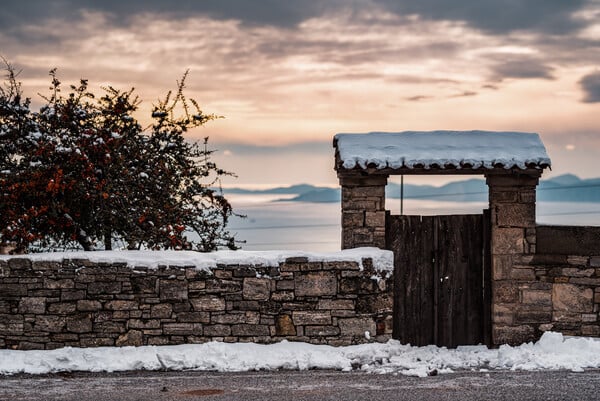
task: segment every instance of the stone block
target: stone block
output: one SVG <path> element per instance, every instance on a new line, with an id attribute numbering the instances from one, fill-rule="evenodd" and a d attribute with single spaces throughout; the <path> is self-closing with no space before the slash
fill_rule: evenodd
<path id="1" fill-rule="evenodd" d="M 493 280 L 503 280 L 510 279 L 510 275 L 513 267 L 514 261 L 514 255 L 492 255 L 492 268 L 493 272 L 492 274 Z"/>
<path id="2" fill-rule="evenodd" d="M 492 331 L 492 340 L 494 344 L 498 345 L 502 344 L 517 345 L 527 342 L 534 341 L 536 338 L 534 327 L 529 325 L 511 326 L 506 326 L 494 325 Z"/>
<path id="3" fill-rule="evenodd" d="M 225 310 L 225 300 L 220 297 L 212 295 L 207 295 L 189 300 L 192 306 L 195 311 L 214 311 L 216 312 Z"/>
<path id="4" fill-rule="evenodd" d="M 176 315 L 177 322 L 205 323 L 209 323 L 211 320 L 209 312 L 178 312 Z"/>
<path id="5" fill-rule="evenodd" d="M 505 305 L 494 304 L 492 307 L 492 323 L 500 325 L 511 325 L 514 323 L 515 313 L 515 308 L 513 304 L 509 306 Z"/>
<path id="6" fill-rule="evenodd" d="M 292 314 L 292 319 L 295 325 L 330 325 L 332 322 L 331 315 L 329 311 L 293 311 Z"/>
<path id="7" fill-rule="evenodd" d="M 334 310 L 354 310 L 354 300 L 348 299 L 320 299 L 317 305 L 317 309 Z"/>
<path id="8" fill-rule="evenodd" d="M 77 314 L 79 315 L 68 316 L 66 319 L 66 325 L 67 331 L 75 333 L 86 333 L 92 331 L 92 320 L 90 315 L 86 314 Z"/>
<path id="9" fill-rule="evenodd" d="M 160 297 L 161 301 L 173 301 L 177 302 L 184 301 L 188 299 L 188 293 L 187 282 L 183 281 L 165 280 L 160 280 L 159 285 Z"/>
<path id="10" fill-rule="evenodd" d="M 23 335 L 24 325 L 23 317 L 19 315 L 3 314 L 0 317 L 0 333 L 3 333 L 3 335 Z M 46 330 L 47 327 L 52 325 L 52 319 L 48 319 L 51 321 L 47 324 L 45 324 L 46 316 L 37 316 L 36 319 L 39 318 L 41 323 L 38 327 L 36 324 L 35 330 L 43 332 L 51 330 Z M 58 317 L 51 317 L 54 319 L 61 319 Z"/>
<path id="11" fill-rule="evenodd" d="M 212 271 L 215 278 L 220 279 L 229 279 L 233 278 L 233 271 L 229 270 L 224 270 L 220 268 L 218 269 L 213 269 Z M 191 291 L 191 286 L 190 289 Z"/>
<path id="12" fill-rule="evenodd" d="M 492 227 L 492 233 L 491 250 L 492 254 L 522 254 L 524 251 L 524 230 L 521 228 L 506 228 Z"/>
<path id="13" fill-rule="evenodd" d="M 169 338 L 170 337 L 162 336 L 158 336 L 154 337 L 149 337 L 147 341 L 147 345 L 154 345 L 158 346 L 163 345 L 169 345 L 171 342 Z"/>
<path id="14" fill-rule="evenodd" d="M 276 288 L 278 291 L 283 290 L 293 290 L 295 289 L 295 285 L 294 280 L 277 280 L 276 283 Z"/>
<path id="15" fill-rule="evenodd" d="M 131 330 L 119 336 L 115 342 L 115 346 L 139 346 L 143 345 L 143 333 L 138 330 Z"/>
<path id="16" fill-rule="evenodd" d="M 83 312 L 92 311 L 96 311 L 101 309 L 102 308 L 102 304 L 98 301 L 92 300 L 78 300 L 76 304 L 76 309 L 79 311 L 85 311 Z"/>
<path id="17" fill-rule="evenodd" d="M 32 265 L 32 263 L 30 259 L 26 258 L 18 258 L 14 257 L 8 260 L 8 267 L 11 269 L 17 270 L 26 269 L 31 269 Z"/>
<path id="18" fill-rule="evenodd" d="M 303 274 L 297 274 L 295 277 L 295 290 L 296 296 L 329 296 L 336 295 L 337 291 L 337 281 L 335 273 L 328 271 L 319 271 L 317 272 L 311 272 Z"/>
<path id="19" fill-rule="evenodd" d="M 353 336 L 364 337 L 366 331 L 372 334 L 376 334 L 376 322 L 371 318 L 360 317 L 362 318 L 338 318 L 338 325 L 340 329 L 340 336 Z"/>
<path id="20" fill-rule="evenodd" d="M 340 328 L 333 326 L 306 326 L 304 330 L 305 335 L 311 337 L 319 337 L 338 336 L 340 333 Z"/>
<path id="21" fill-rule="evenodd" d="M 359 271 L 360 267 L 358 263 L 354 261 L 333 261 L 331 262 L 323 262 L 323 269 L 326 270 L 346 270 Z"/>
<path id="22" fill-rule="evenodd" d="M 88 291 L 87 289 L 89 295 L 117 294 L 121 292 L 121 282 L 91 282 L 88 286 Z"/>
<path id="23" fill-rule="evenodd" d="M 374 237 L 373 233 L 370 229 L 366 228 L 364 229 L 357 229 L 353 230 L 352 236 L 352 240 L 357 247 L 362 246 L 367 246 L 372 245 L 374 241 Z"/>
<path id="24" fill-rule="evenodd" d="M 515 318 L 515 323 L 521 324 L 526 323 L 544 324 L 552 321 L 552 312 L 549 310 L 546 311 L 542 310 L 536 310 L 527 308 L 517 311 Z M 500 323 L 499 321 L 495 323 Z"/>
<path id="25" fill-rule="evenodd" d="M 222 337 L 231 335 L 231 327 L 228 325 L 208 325 L 204 326 L 204 336 L 211 337 Z"/>
<path id="26" fill-rule="evenodd" d="M 365 215 L 364 211 L 360 210 L 344 210 L 342 213 L 342 227 L 363 227 L 365 224 Z"/>
<path id="27" fill-rule="evenodd" d="M 496 225 L 503 227 L 530 227 L 535 226 L 535 203 L 514 203 L 512 204 L 508 203 L 506 204 L 499 204 L 495 206 L 496 220 Z"/>
<path id="28" fill-rule="evenodd" d="M 583 325 L 581 328 L 581 335 L 586 336 L 600 337 L 600 326 L 596 325 Z"/>
<path id="29" fill-rule="evenodd" d="M 163 326 L 163 333 L 167 335 L 199 335 L 199 336 L 203 334 L 202 328 L 202 324 L 196 323 L 164 323 Z"/>
<path id="30" fill-rule="evenodd" d="M 525 268 L 517 267 L 519 268 L 515 268 L 511 269 L 510 273 L 510 277 L 512 280 L 519 281 L 535 281 L 536 277 L 535 270 L 534 268 Z"/>
<path id="31" fill-rule="evenodd" d="M 510 282 L 492 282 L 492 302 L 495 304 L 499 303 L 510 304 L 518 303 L 519 299 L 519 292 L 518 288 L 514 283 Z"/>
<path id="32" fill-rule="evenodd" d="M 156 277 L 150 276 L 134 276 L 131 279 L 132 292 L 139 293 L 148 294 L 148 293 L 152 294 L 156 292 L 156 281 L 157 281 Z"/>
<path id="33" fill-rule="evenodd" d="M 582 314 L 581 317 L 582 322 L 588 323 L 595 322 L 598 320 L 598 314 L 596 313 L 588 313 L 586 314 Z"/>
<path id="34" fill-rule="evenodd" d="M 518 203 L 518 192 L 515 190 L 496 190 L 494 191 L 490 191 L 490 201 L 493 203 Z"/>
<path id="35" fill-rule="evenodd" d="M 276 336 L 296 336 L 296 329 L 293 323 L 292 318 L 288 315 L 279 315 L 276 319 L 275 324 Z"/>
<path id="36" fill-rule="evenodd" d="M 573 267 L 569 268 L 563 268 L 562 270 L 562 274 L 569 277 L 589 277 L 593 276 L 596 272 L 594 268 L 578 268 Z"/>
<path id="37" fill-rule="evenodd" d="M 269 326 L 265 325 L 242 324 L 232 325 L 232 335 L 237 337 L 260 336 L 269 336 L 270 334 Z"/>
<path id="38" fill-rule="evenodd" d="M 242 290 L 242 285 L 241 281 L 237 280 L 211 279 L 205 281 L 205 287 L 206 293 L 220 293 L 224 294 L 229 293 L 234 293 L 238 292 Z"/>
<path id="39" fill-rule="evenodd" d="M 374 186 L 361 186 L 353 187 L 351 191 L 351 199 L 371 198 L 372 197 L 381 198 L 385 198 L 385 185 L 376 185 Z"/>
<path id="40" fill-rule="evenodd" d="M 188 293 L 193 292 L 200 292 L 205 290 L 206 288 L 206 281 L 202 280 L 203 281 L 194 281 L 188 282 Z"/>
<path id="41" fill-rule="evenodd" d="M 555 310 L 553 313 L 553 317 L 552 318 L 554 322 L 569 323 L 580 323 L 581 321 L 581 313 L 577 312 L 563 311 L 558 310 L 560 311 Z"/>
<path id="42" fill-rule="evenodd" d="M 267 278 L 244 278 L 243 281 L 243 291 L 242 289 L 243 298 L 247 300 L 268 300 L 270 296 L 270 290 L 271 280 Z"/>
<path id="43" fill-rule="evenodd" d="M 340 279 L 340 294 L 368 294 L 372 293 L 376 291 L 376 281 L 371 279 L 367 277 L 348 277 Z"/>
<path id="44" fill-rule="evenodd" d="M 46 297 L 27 297 L 23 298 L 19 301 L 18 311 L 19 313 L 30 314 L 41 314 L 45 313 L 46 303 Z"/>
<path id="45" fill-rule="evenodd" d="M 594 256 L 590 257 L 590 265 L 591 267 L 600 268 L 600 256 Z"/>
<path id="46" fill-rule="evenodd" d="M 7 283 L 5 284 L 0 284 L 0 292 L 3 298 L 10 297 L 22 297 L 27 296 L 27 287 L 23 285 L 19 284 L 13 284 Z"/>
<path id="47" fill-rule="evenodd" d="M 168 304 L 158 304 L 156 305 L 152 305 L 150 314 L 151 318 L 170 318 L 173 312 L 173 310 L 172 305 Z"/>
<path id="48" fill-rule="evenodd" d="M 373 212 L 367 211 L 365 214 L 365 225 L 371 227 L 385 227 L 386 223 L 386 212 L 384 211 L 379 211 Z"/>
<path id="49" fill-rule="evenodd" d="M 111 334 L 124 333 L 126 330 L 125 325 L 126 327 L 126 322 L 106 321 L 101 322 L 93 322 L 93 332 L 107 335 Z"/>
<path id="50" fill-rule="evenodd" d="M 293 301 L 295 299 L 294 292 L 292 291 L 278 291 L 273 293 L 272 293 L 271 297 L 272 301 L 281 302 Z"/>
<path id="51" fill-rule="evenodd" d="M 380 293 L 382 294 L 370 295 L 364 295 L 359 297 L 356 301 L 356 309 L 355 309 L 357 313 L 374 314 L 383 313 L 392 311 L 393 304 L 393 300 L 391 294 L 387 293 Z"/>
<path id="52" fill-rule="evenodd" d="M 554 309 L 560 311 L 578 312 L 583 313 L 588 313 L 593 311 L 593 290 L 589 288 L 583 288 L 583 287 L 571 284 L 555 284 L 553 287 L 552 299 Z"/>
<path id="53" fill-rule="evenodd" d="M 76 303 L 72 302 L 61 302 L 57 303 L 50 303 L 48 306 L 48 313 L 53 314 L 70 314 L 75 312 L 76 310 Z"/>
<path id="54" fill-rule="evenodd" d="M 228 310 L 246 311 L 257 311 L 261 309 L 261 305 L 262 304 L 257 301 L 238 301 L 233 303 L 231 307 L 231 309 L 228 305 Z"/>
<path id="55" fill-rule="evenodd" d="M 36 331 L 56 333 L 63 332 L 66 325 L 66 317 L 62 316 L 48 315 L 39 315 L 35 317 L 34 326 L 34 330 Z"/>
<path id="56" fill-rule="evenodd" d="M 301 264 L 300 267 L 300 271 L 304 272 L 309 271 L 315 271 L 322 270 L 323 266 L 321 262 L 306 262 L 308 263 Z"/>
<path id="57" fill-rule="evenodd" d="M 44 279 L 44 288 L 51 289 L 69 289 L 74 288 L 74 281 L 71 279 Z"/>
<path id="58" fill-rule="evenodd" d="M 73 301 L 82 300 L 86 298 L 86 292 L 83 290 L 65 290 L 61 291 L 61 301 Z"/>
<path id="59" fill-rule="evenodd" d="M 587 266 L 589 262 L 589 257 L 585 256 L 578 256 L 570 255 L 572 256 L 567 256 L 567 260 L 568 264 L 572 265 L 581 266 Z"/>
<path id="60" fill-rule="evenodd" d="M 550 291 L 530 290 L 521 290 L 521 301 L 523 304 L 535 306 L 552 306 L 552 294 Z"/>
<path id="61" fill-rule="evenodd" d="M 577 284 L 587 286 L 600 286 L 600 278 L 594 277 L 574 277 L 569 279 L 569 282 L 573 284 Z"/>
<path id="62" fill-rule="evenodd" d="M 110 301 L 105 304 L 105 309 L 109 310 L 118 311 L 135 310 L 139 309 L 139 305 L 137 301 L 117 300 L 113 300 L 115 301 Z"/>
<path id="63" fill-rule="evenodd" d="M 130 319 L 127 324 L 128 329 L 157 329 L 161 327 L 161 321 L 158 319 Z"/>
<path id="64" fill-rule="evenodd" d="M 246 317 L 245 313 L 239 313 L 231 312 L 226 314 L 214 314 L 214 312 L 210 318 L 210 322 L 214 324 L 237 324 L 246 323 Z"/>

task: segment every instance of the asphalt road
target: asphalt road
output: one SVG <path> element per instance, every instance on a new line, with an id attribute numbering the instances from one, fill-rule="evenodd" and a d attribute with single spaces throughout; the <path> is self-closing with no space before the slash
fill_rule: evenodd
<path id="1" fill-rule="evenodd" d="M 0 377 L 0 400 L 106 400 L 110 401 L 151 400 L 216 400 L 220 401 L 237 400 L 292 400 L 296 401 L 315 400 L 376 401 L 389 400 L 531 400 L 600 400 L 600 370 L 594 370 L 583 373 L 562 372 L 460 372 L 423 378 L 388 375 L 367 374 L 358 372 L 346 373 L 327 371 L 303 371 L 228 373 L 184 372 L 133 372 L 113 374 L 77 373 L 33 376 L 25 375 Z"/>

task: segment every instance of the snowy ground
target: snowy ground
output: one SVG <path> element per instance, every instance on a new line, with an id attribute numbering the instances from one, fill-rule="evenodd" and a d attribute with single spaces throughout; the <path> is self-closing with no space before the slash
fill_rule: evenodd
<path id="1" fill-rule="evenodd" d="M 483 346 L 469 346 L 451 350 L 434 346 L 412 347 L 392 340 L 384 344 L 375 343 L 343 347 L 288 342 L 266 345 L 247 343 L 230 344 L 218 342 L 173 346 L 115 347 L 89 348 L 68 348 L 46 351 L 26 351 L 0 350 L 0 373 L 5 375 L 21 373 L 39 374 L 69 371 L 110 372 L 132 370 L 191 370 L 232 372 L 285 369 L 292 370 L 321 369 L 334 369 L 344 371 L 358 370 L 374 373 L 390 373 L 424 377 L 431 373 L 446 373 L 463 369 L 481 371 L 498 369 L 517 370 L 560 370 L 582 371 L 587 368 L 600 368 L 600 341 L 589 338 L 565 338 L 561 333 L 545 333 L 537 343 L 529 343 L 516 347 L 502 346 L 498 349 L 489 349 Z"/>

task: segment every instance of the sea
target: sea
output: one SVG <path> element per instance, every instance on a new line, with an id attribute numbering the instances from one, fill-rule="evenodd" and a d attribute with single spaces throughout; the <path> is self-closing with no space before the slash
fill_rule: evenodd
<path id="1" fill-rule="evenodd" d="M 227 196 L 237 213 L 246 216 L 232 218 L 229 225 L 230 232 L 234 234 L 239 246 L 245 250 L 297 250 L 319 252 L 336 251 L 340 249 L 341 231 L 341 212 L 339 203 L 315 203 L 286 201 L 295 195 L 232 195 Z M 537 224 L 558 225 L 577 225 L 600 226 L 600 203 L 552 202 L 537 202 Z M 477 214 L 487 207 L 487 202 L 455 202 L 415 199 L 404 199 L 402 206 L 403 214 L 411 215 Z M 393 214 L 400 214 L 400 199 L 386 199 L 386 207 Z"/>

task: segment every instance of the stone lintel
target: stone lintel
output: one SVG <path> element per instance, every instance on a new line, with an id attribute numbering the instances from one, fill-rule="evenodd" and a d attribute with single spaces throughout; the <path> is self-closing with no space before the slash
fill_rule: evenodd
<path id="1" fill-rule="evenodd" d="M 370 174 L 371 175 L 351 174 L 344 174 L 338 171 L 338 176 L 340 184 L 343 187 L 385 186 L 387 183 L 388 175 Z"/>

